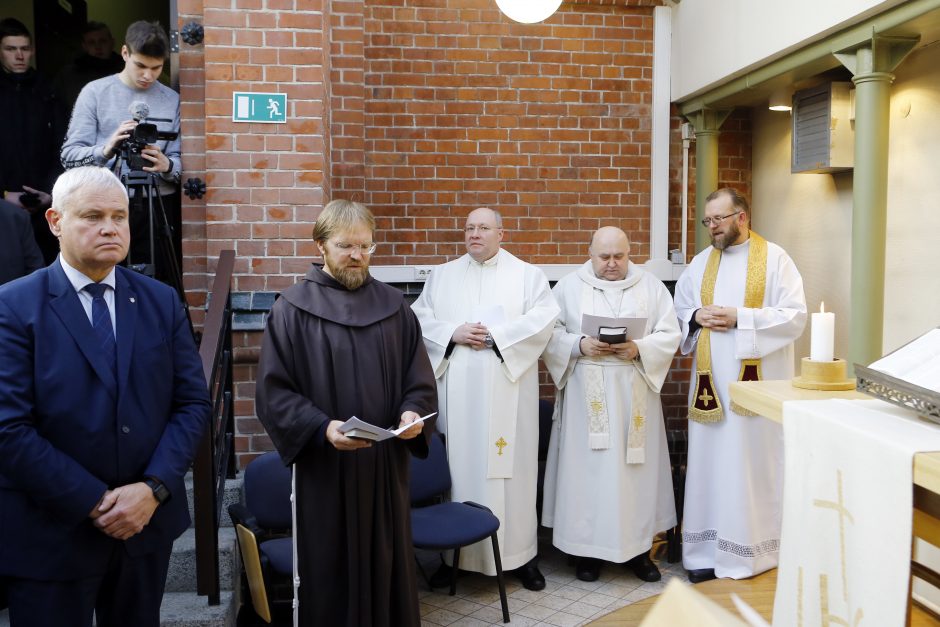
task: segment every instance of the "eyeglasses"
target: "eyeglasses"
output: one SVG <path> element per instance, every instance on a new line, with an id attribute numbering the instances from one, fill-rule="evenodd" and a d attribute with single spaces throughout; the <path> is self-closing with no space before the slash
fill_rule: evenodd
<path id="1" fill-rule="evenodd" d="M 725 219 L 738 214 L 742 211 L 737 211 L 730 214 L 723 216 L 711 218 L 705 217 L 701 222 L 706 228 L 710 228 L 712 225 L 717 226 Z"/>
<path id="2" fill-rule="evenodd" d="M 496 230 L 491 227 L 486 225 L 482 225 L 478 226 L 466 226 L 465 230 L 467 234 L 472 234 L 478 230 L 481 235 L 485 235 L 494 230 Z"/>
<path id="3" fill-rule="evenodd" d="M 333 244 L 342 254 L 349 255 L 356 251 L 360 252 L 361 255 L 371 255 L 376 249 L 378 245 L 374 242 L 370 244 L 354 244 L 343 242 L 338 242 Z"/>

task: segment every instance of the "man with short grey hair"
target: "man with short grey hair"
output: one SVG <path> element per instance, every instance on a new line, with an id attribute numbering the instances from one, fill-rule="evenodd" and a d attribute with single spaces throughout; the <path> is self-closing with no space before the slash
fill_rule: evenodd
<path id="1" fill-rule="evenodd" d="M 157 627 L 172 543 L 190 524 L 184 481 L 208 422 L 210 407 L 207 387 L 185 308 L 172 288 L 118 265 L 126 256 L 128 241 L 128 200 L 125 188 L 107 168 L 81 167 L 60 175 L 52 190 L 52 207 L 45 213 L 52 233 L 59 239 L 61 254 L 53 264 L 0 287 L 0 507 L 4 529 L 0 542 L 0 578 L 8 582 L 11 627 L 92 627 L 126 626 Z"/>
<path id="2" fill-rule="evenodd" d="M 475 501 L 489 507 L 500 520 L 499 539 L 502 567 L 514 571 L 530 591 L 545 588 L 545 581 L 537 566 L 536 510 L 538 435 L 538 359 L 549 340 L 558 311 L 543 271 L 500 248 L 504 232 L 500 213 L 486 207 L 471 211 L 465 224 L 466 255 L 435 268 L 413 308 L 421 322 L 425 341 L 438 381 L 440 431 L 446 434 L 454 501 Z M 459 568 L 494 575 L 496 571 L 492 551 L 482 542 L 461 550 Z M 432 578 L 432 586 L 445 586 L 454 575 L 446 564 Z"/>

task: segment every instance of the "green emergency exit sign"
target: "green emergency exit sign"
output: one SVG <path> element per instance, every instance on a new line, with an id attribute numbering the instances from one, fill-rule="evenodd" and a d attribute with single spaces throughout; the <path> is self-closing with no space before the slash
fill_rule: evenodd
<path id="1" fill-rule="evenodd" d="M 273 123 L 285 123 L 287 119 L 287 94 L 275 93 L 233 92 L 233 113 L 232 120 L 238 122 Z"/>

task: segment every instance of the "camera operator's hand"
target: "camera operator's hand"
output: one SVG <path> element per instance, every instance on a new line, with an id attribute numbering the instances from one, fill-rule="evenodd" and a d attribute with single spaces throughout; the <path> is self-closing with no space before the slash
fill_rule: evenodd
<path id="1" fill-rule="evenodd" d="M 169 159 L 157 145 L 147 145 L 140 153 L 142 157 L 154 164 L 143 168 L 144 171 L 156 173 L 166 173 L 170 170 L 171 164 Z"/>
<path id="2" fill-rule="evenodd" d="M 104 157 L 110 159 L 115 155 L 121 143 L 129 137 L 136 126 L 138 122 L 134 120 L 129 120 L 121 123 L 104 145 Z"/>
<path id="3" fill-rule="evenodd" d="M 7 192 L 4 199 L 24 209 L 30 213 L 38 211 L 44 211 L 51 206 L 51 196 L 46 192 L 23 185 L 23 192 Z"/>

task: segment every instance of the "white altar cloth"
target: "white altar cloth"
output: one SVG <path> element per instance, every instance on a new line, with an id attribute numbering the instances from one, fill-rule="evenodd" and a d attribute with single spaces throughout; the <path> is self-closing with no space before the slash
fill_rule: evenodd
<path id="1" fill-rule="evenodd" d="M 940 450 L 940 427 L 917 419 L 914 413 L 878 400 L 825 400 L 784 402 L 785 469 L 783 522 L 777 587 L 773 617 L 775 626 L 808 627 L 826 624 L 897 626 L 905 625 L 910 573 L 913 496 L 913 457 L 916 452 Z"/>

